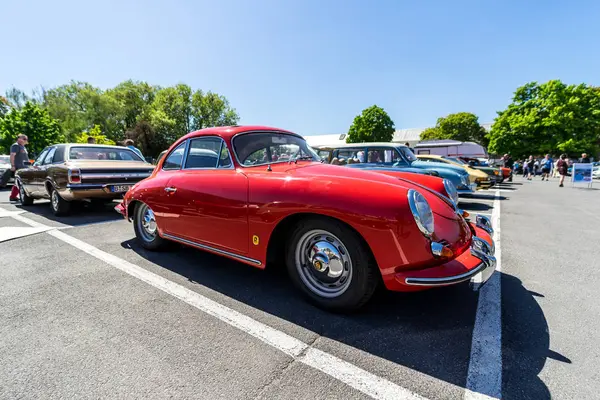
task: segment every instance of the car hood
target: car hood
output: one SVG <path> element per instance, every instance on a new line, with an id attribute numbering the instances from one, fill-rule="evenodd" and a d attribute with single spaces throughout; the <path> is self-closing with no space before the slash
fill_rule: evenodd
<path id="1" fill-rule="evenodd" d="M 266 166 L 248 168 L 249 171 L 261 173 L 283 173 L 289 176 L 305 179 L 318 180 L 324 177 L 331 178 L 356 180 L 358 184 L 376 184 L 389 185 L 401 187 L 406 190 L 413 189 L 418 191 L 425 196 L 435 214 L 442 217 L 454 220 L 460 219 L 453 205 L 443 198 L 436 192 L 424 186 L 408 180 L 402 180 L 390 175 L 379 173 L 375 171 L 356 168 L 348 168 L 341 166 L 313 162 L 309 163 L 284 163 L 271 165 L 272 171 L 267 172 Z"/>
<path id="2" fill-rule="evenodd" d="M 421 168 L 434 169 L 438 169 L 440 168 L 448 170 L 454 171 L 460 174 L 468 174 L 464 168 L 444 163 L 417 161 L 419 160 L 411 162 L 411 167 Z"/>

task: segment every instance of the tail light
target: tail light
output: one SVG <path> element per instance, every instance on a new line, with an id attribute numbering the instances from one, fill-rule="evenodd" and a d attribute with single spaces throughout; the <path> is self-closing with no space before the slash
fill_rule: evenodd
<path id="1" fill-rule="evenodd" d="M 81 174 L 79 169 L 69 169 L 68 172 L 68 182 L 71 183 L 81 183 Z"/>

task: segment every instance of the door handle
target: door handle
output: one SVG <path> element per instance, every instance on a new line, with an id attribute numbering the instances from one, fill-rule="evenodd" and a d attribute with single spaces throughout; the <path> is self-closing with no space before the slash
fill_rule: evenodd
<path id="1" fill-rule="evenodd" d="M 169 193 L 173 193 L 176 192 L 177 189 L 173 187 L 168 187 L 164 188 L 165 191 Z"/>

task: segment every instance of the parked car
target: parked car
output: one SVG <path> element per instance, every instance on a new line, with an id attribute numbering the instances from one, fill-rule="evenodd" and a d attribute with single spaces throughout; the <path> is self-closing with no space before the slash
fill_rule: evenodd
<path id="1" fill-rule="evenodd" d="M 0 155 L 0 188 L 4 188 L 10 183 L 14 183 L 13 175 L 11 169 L 12 167 L 10 161 L 10 155 Z"/>
<path id="2" fill-rule="evenodd" d="M 84 201 L 101 203 L 120 198 L 136 183 L 150 176 L 154 166 L 146 162 L 133 151 L 125 147 L 116 146 L 79 144 L 58 144 L 45 148 L 30 167 L 17 171 L 15 179 L 19 187 L 21 203 L 26 206 L 32 204 L 35 199 L 50 199 L 51 209 L 55 215 L 64 215 L 68 214 L 74 202 Z"/>
<path id="3" fill-rule="evenodd" d="M 488 156 L 486 149 L 482 146 L 474 142 L 451 140 L 431 140 L 427 141 L 422 141 L 416 144 L 413 151 L 417 156 L 422 155 L 435 155 L 451 157 L 457 157 L 462 156 L 475 158 Z"/>
<path id="4" fill-rule="evenodd" d="M 457 166 L 465 169 L 469 175 L 471 181 L 474 181 L 477 185 L 477 190 L 483 189 L 487 189 L 494 185 L 494 182 L 492 182 L 488 174 L 482 171 L 472 168 L 467 164 L 458 162 L 449 158 L 445 156 L 433 155 L 417 155 L 417 158 L 422 161 L 429 162 L 435 162 L 444 163 Z"/>
<path id="5" fill-rule="evenodd" d="M 390 291 L 414 291 L 434 288 L 471 280 L 473 289 L 479 289 L 479 281 L 486 282 L 495 270 L 494 243 L 490 235 L 493 231 L 487 218 L 478 215 L 473 222 L 447 198 L 414 183 L 376 172 L 325 164 L 300 135 L 280 129 L 258 126 L 236 126 L 209 128 L 187 134 L 175 142 L 150 177 L 134 185 L 115 209 L 133 224 L 136 238 L 144 249 L 157 250 L 176 242 L 236 260 L 263 269 L 268 262 L 277 267 L 283 260 L 293 284 L 313 303 L 328 310 L 352 310 L 366 304 L 380 282 Z M 204 153 L 193 153 L 199 149 L 210 150 Z"/>
<path id="6" fill-rule="evenodd" d="M 476 183 L 470 181 L 468 173 L 463 168 L 440 163 L 428 163 L 419 161 L 408 147 L 395 143 L 354 143 L 352 144 L 324 145 L 313 146 L 320 156 L 332 164 L 339 165 L 345 165 L 352 168 L 363 169 L 374 169 L 378 171 L 389 170 L 432 174 L 451 181 L 455 186 L 459 194 L 472 194 L 476 189 Z"/>
<path id="7" fill-rule="evenodd" d="M 502 183 L 504 180 L 504 176 L 500 168 L 497 168 L 490 166 L 485 162 L 476 158 L 462 157 L 449 157 L 449 159 L 454 160 L 458 162 L 462 162 L 472 168 L 480 170 L 488 174 L 491 180 L 497 183 Z"/>

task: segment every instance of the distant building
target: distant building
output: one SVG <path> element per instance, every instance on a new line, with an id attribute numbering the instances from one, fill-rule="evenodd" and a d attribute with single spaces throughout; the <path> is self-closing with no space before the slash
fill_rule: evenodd
<path id="1" fill-rule="evenodd" d="M 420 140 L 420 135 L 426 128 L 410 128 L 406 129 L 399 129 L 395 131 L 392 141 L 393 142 L 405 144 L 407 141 L 411 147 L 417 144 Z M 321 145 L 331 145 L 345 143 L 346 135 L 345 133 L 341 134 L 313 135 L 306 135 L 305 138 L 310 146 Z M 483 123 L 482 126 L 488 131 L 490 130 L 492 123 Z"/>

